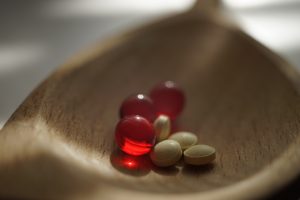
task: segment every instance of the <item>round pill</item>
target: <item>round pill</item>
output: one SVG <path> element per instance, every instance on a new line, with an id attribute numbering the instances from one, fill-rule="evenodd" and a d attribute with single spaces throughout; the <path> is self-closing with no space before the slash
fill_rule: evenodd
<path id="1" fill-rule="evenodd" d="M 156 113 L 154 105 L 152 100 L 147 96 L 143 94 L 135 94 L 137 95 L 132 95 L 126 98 L 121 105 L 119 113 L 120 113 L 120 118 L 123 118 L 127 116 L 131 116 L 138 115 L 143 117 L 152 122 L 154 121 L 156 117 Z"/>
<path id="2" fill-rule="evenodd" d="M 124 152 L 131 155 L 137 156 L 145 154 L 150 152 L 151 149 L 155 142 L 155 132 L 152 124 L 146 119 L 140 116 L 136 115 L 137 116 L 131 116 L 125 117 L 119 121 L 119 122 L 116 127 L 115 134 L 115 140 L 120 149 Z"/>
<path id="3" fill-rule="evenodd" d="M 215 148 L 212 147 L 207 145 L 202 145 L 195 145 L 191 147 L 184 151 L 184 159 L 185 163 L 192 165 L 203 165 L 208 164 L 215 160 L 216 156 L 216 152 Z"/>
<path id="4" fill-rule="evenodd" d="M 169 137 L 169 139 L 177 141 L 180 145 L 182 149 L 183 150 L 184 150 L 196 144 L 198 140 L 197 136 L 193 133 L 189 132 L 177 132 L 175 133 Z"/>
<path id="5" fill-rule="evenodd" d="M 157 114 L 163 114 L 168 116 L 173 120 L 177 118 L 177 117 L 182 111 L 184 107 L 185 101 L 185 95 L 182 89 L 175 83 L 171 81 L 166 81 L 155 86 L 150 92 L 150 97 L 153 101 Z"/>
<path id="6" fill-rule="evenodd" d="M 171 127 L 171 123 L 169 117 L 165 115 L 160 115 L 154 122 L 154 127 L 156 135 L 156 137 L 157 141 L 161 141 L 167 139 L 170 133 Z"/>
<path id="7" fill-rule="evenodd" d="M 179 161 L 182 155 L 182 151 L 179 143 L 173 140 L 165 140 L 155 145 L 150 154 L 150 157 L 153 163 L 158 166 L 161 167 L 166 167 L 171 166 L 175 164 Z"/>

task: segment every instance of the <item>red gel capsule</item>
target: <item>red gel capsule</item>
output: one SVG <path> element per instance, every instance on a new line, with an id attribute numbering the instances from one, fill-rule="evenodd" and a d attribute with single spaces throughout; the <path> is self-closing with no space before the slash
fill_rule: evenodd
<path id="1" fill-rule="evenodd" d="M 148 153 L 151 149 L 155 142 L 155 134 L 153 126 L 148 120 L 140 116 L 135 115 L 137 116 L 129 116 L 122 119 L 121 119 L 117 125 L 115 133 L 115 139 L 117 144 L 121 150 L 128 154 L 136 156 L 142 155 Z"/>
<path id="2" fill-rule="evenodd" d="M 145 118 L 151 122 L 152 122 L 155 120 L 156 116 L 155 108 L 153 103 L 151 99 L 147 96 L 142 94 L 138 94 L 130 96 L 126 99 L 123 102 L 120 109 L 120 117 L 122 118 L 127 116 L 138 115 L 139 115 Z"/>
<path id="3" fill-rule="evenodd" d="M 153 102 L 158 115 L 163 114 L 168 116 L 172 119 L 174 120 L 182 111 L 184 107 L 185 102 L 185 98 L 184 93 L 174 82 L 170 81 L 166 81 L 166 82 L 160 84 L 156 86 L 151 90 L 150 94 L 150 98 L 151 98 Z"/>

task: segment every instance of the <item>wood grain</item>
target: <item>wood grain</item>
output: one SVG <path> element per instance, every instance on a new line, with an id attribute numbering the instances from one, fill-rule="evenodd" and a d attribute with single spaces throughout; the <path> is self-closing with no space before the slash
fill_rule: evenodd
<path id="1" fill-rule="evenodd" d="M 58 70 L 40 85 L 24 102 L 13 115 L 0 133 L 0 196 L 30 199 L 162 199 L 169 197 L 176 199 L 254 199 L 266 197 L 284 186 L 299 174 L 300 153 L 297 147 L 300 143 L 299 129 L 300 99 L 297 90 L 297 77 L 289 65 L 233 26 L 225 23 L 213 11 L 199 12 L 194 11 L 168 18 L 110 40 L 106 44 L 82 57 L 76 58 Z M 113 141 L 115 124 L 118 120 L 118 109 L 121 102 L 128 94 L 139 92 L 147 92 L 154 84 L 164 80 L 173 80 L 183 87 L 187 95 L 187 106 L 178 123 L 179 129 L 192 131 L 198 134 L 200 142 L 214 146 L 217 150 L 217 158 L 215 164 L 199 168 L 188 167 L 181 163 L 174 168 L 162 169 L 153 166 L 147 157 L 131 157 L 118 151 Z M 125 163 L 129 160 L 136 163 L 134 169 L 127 168 Z"/>

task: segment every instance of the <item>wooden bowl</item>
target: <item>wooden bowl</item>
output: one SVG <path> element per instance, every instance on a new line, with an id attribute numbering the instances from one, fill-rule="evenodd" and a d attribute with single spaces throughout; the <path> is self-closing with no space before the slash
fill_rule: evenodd
<path id="1" fill-rule="evenodd" d="M 21 105 L 6 124 L 0 134 L 0 196 L 4 197 L 32 199 L 126 199 L 135 200 L 172 198 L 173 200 L 182 199 L 256 199 L 271 195 L 289 183 L 299 174 L 300 168 L 299 133 L 300 99 L 295 86 L 298 77 L 288 64 L 234 26 L 224 20 L 212 9 L 193 9 L 189 12 L 168 18 L 110 40 L 106 44 L 82 57 L 76 58 L 59 69 L 39 86 Z M 128 156 L 118 151 L 114 142 L 114 128 L 118 120 L 118 109 L 123 99 L 129 94 L 139 92 L 147 93 L 154 84 L 164 80 L 173 80 L 183 87 L 187 95 L 187 105 L 179 121 L 179 128 L 197 133 L 201 143 L 212 145 L 217 148 L 217 158 L 214 164 L 203 167 L 195 168 L 180 164 L 172 168 L 162 169 L 153 166 L 147 156 L 137 157 Z"/>

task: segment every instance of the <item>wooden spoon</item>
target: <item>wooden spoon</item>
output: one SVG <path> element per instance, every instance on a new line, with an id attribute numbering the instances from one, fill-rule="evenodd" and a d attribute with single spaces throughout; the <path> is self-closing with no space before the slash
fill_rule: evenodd
<path id="1" fill-rule="evenodd" d="M 297 90 L 297 75 L 287 63 L 225 20 L 213 9 L 203 9 L 200 1 L 191 11 L 162 20 L 110 40 L 106 44 L 82 57 L 76 58 L 60 68 L 37 88 L 32 93 L 15 112 L 0 133 L 0 196 L 13 198 L 38 199 L 125 199 L 136 200 L 173 198 L 173 200 L 182 199 L 256 199 L 271 195 L 289 183 L 299 174 L 300 156 L 299 146 L 300 142 L 300 99 Z M 146 93 L 155 84 L 164 80 L 173 80 L 183 87 L 187 95 L 187 105 L 179 123 L 182 129 L 196 132 L 201 143 L 212 145 L 217 148 L 217 158 L 214 164 L 199 168 L 190 167 L 182 164 L 173 168 L 161 169 L 153 166 L 147 156 L 137 157 L 128 156 L 118 151 L 114 143 L 114 127 L 118 120 L 118 109 L 123 99 L 129 94 L 139 92 Z"/>

